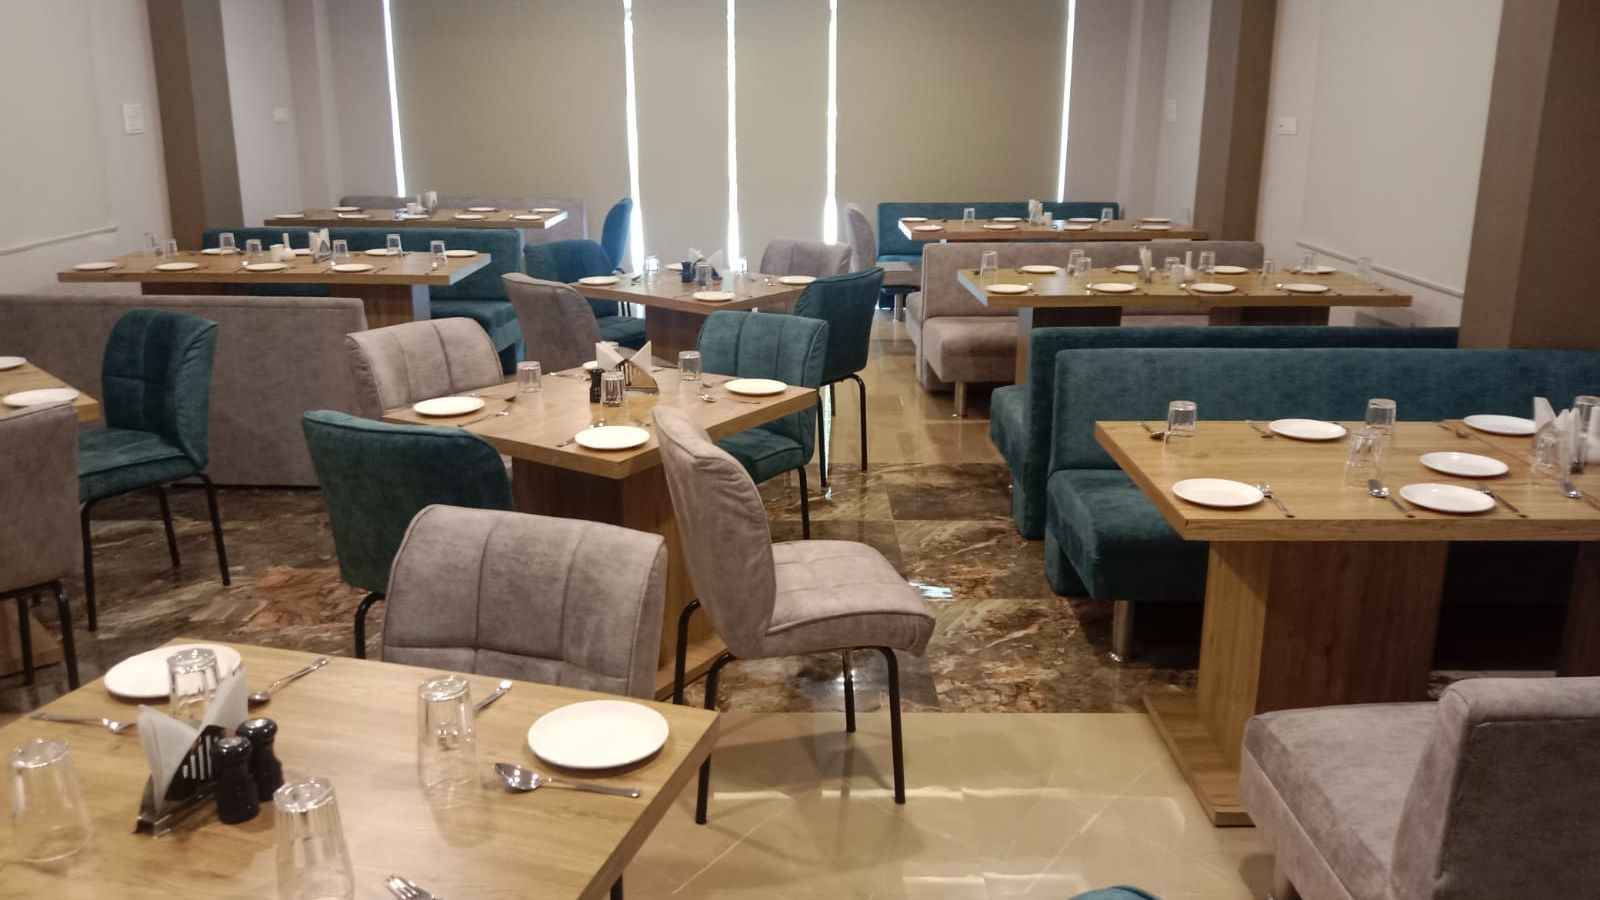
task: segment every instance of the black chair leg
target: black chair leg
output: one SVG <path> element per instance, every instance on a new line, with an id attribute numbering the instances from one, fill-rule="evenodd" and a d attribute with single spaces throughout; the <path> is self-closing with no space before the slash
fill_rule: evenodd
<path id="1" fill-rule="evenodd" d="M 730 653 L 724 652 L 714 660 L 707 674 L 704 709 L 715 710 L 717 702 L 717 693 L 721 669 L 735 658 Z M 711 763 L 709 754 L 700 768 L 697 791 L 695 822 L 699 824 L 705 824 L 707 820 L 707 810 L 709 795 L 709 782 Z"/>
<path id="2" fill-rule="evenodd" d="M 90 631 L 97 630 L 97 613 L 90 520 L 91 509 L 94 501 L 90 500 L 84 503 L 80 513 L 81 533 L 87 626 Z"/>
<path id="3" fill-rule="evenodd" d="M 173 568 L 179 568 L 181 563 L 167 491 L 165 486 L 159 486 L 154 489 L 158 498 L 165 534 Z"/>
<path id="4" fill-rule="evenodd" d="M 828 471 L 827 466 L 827 432 L 824 426 L 824 414 L 820 403 L 817 407 L 817 442 L 820 480 L 823 490 L 827 488 Z"/>
<path id="5" fill-rule="evenodd" d="M 231 580 L 224 542 L 223 533 L 215 485 L 207 475 L 201 472 L 198 476 L 205 486 L 214 540 L 221 574 L 222 584 L 226 586 L 231 585 Z"/>
<path id="6" fill-rule="evenodd" d="M 809 515 L 809 505 L 807 475 L 804 466 L 798 469 L 802 517 L 803 539 L 811 539 L 811 525 Z"/>
<path id="7" fill-rule="evenodd" d="M 610 889 L 610 894 L 611 900 L 624 900 L 623 879 L 620 875 Z"/>
<path id="8" fill-rule="evenodd" d="M 365 597 L 358 606 L 355 616 L 355 654 L 357 658 L 366 659 L 366 629 L 365 622 L 368 611 L 374 604 L 385 599 L 385 595 L 377 592 L 372 592 Z"/>
<path id="9" fill-rule="evenodd" d="M 69 689 L 77 689 L 80 685 L 79 671 L 76 656 L 70 605 L 63 583 L 55 580 L 51 585 L 55 594 L 61 633 L 63 655 L 68 677 Z"/>
<path id="10" fill-rule="evenodd" d="M 860 395 L 860 407 L 859 411 L 860 427 L 861 469 L 864 474 L 868 467 L 867 447 L 867 404 L 866 387 L 863 380 L 856 374 L 852 373 L 849 377 L 857 383 Z"/>
<path id="11" fill-rule="evenodd" d="M 829 404 L 832 416 L 837 416 L 837 403 L 836 392 L 834 384 L 830 384 L 826 386 L 829 393 Z"/>
<path id="12" fill-rule="evenodd" d="M 845 650 L 842 654 L 844 693 L 844 701 L 847 733 L 854 733 L 856 729 L 856 723 L 853 680 L 853 668 L 850 650 Z"/>
<path id="13" fill-rule="evenodd" d="M 689 624 L 693 614 L 701 605 L 698 600 L 693 600 L 681 611 L 677 627 L 677 643 L 675 651 L 674 674 L 672 701 L 675 705 L 683 705 L 686 676 L 686 660 Z"/>
<path id="14" fill-rule="evenodd" d="M 891 742 L 892 748 L 895 803 L 904 805 L 905 799 L 904 768 L 899 676 L 897 659 L 893 650 L 885 647 L 878 648 L 885 658 L 888 672 L 889 702 L 889 710 L 891 721 Z"/>
<path id="15" fill-rule="evenodd" d="M 31 645 L 30 604 L 31 592 L 18 593 L 15 598 L 18 615 L 18 636 L 23 668 L 23 685 L 33 685 L 35 678 L 33 650 Z"/>

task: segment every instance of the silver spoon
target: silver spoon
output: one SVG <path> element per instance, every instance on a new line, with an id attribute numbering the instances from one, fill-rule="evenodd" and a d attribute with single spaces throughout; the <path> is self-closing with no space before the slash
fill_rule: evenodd
<path id="1" fill-rule="evenodd" d="M 1523 512 L 1504 498 L 1498 495 L 1488 488 L 1477 488 L 1480 492 L 1504 505 L 1509 510 L 1521 518 L 1527 518 L 1527 514 Z"/>
<path id="2" fill-rule="evenodd" d="M 1148 434 L 1151 439 L 1163 439 L 1165 431 L 1154 429 L 1141 419 L 1139 424 Z"/>
<path id="3" fill-rule="evenodd" d="M 324 666 L 330 661 L 329 657 L 320 657 L 301 669 L 270 683 L 264 690 L 250 694 L 247 699 L 250 705 L 261 705 L 270 701 L 274 692 L 283 686 Z"/>
<path id="4" fill-rule="evenodd" d="M 497 700 L 510 690 L 513 686 L 512 680 L 501 680 L 493 691 L 486 695 L 474 705 L 474 713 L 480 712 Z"/>
<path id="5" fill-rule="evenodd" d="M 509 789 L 515 792 L 530 792 L 547 783 L 561 785 L 580 790 L 610 795 L 632 798 L 641 797 L 639 789 L 611 787 L 544 775 L 517 765 L 508 763 L 495 763 L 495 769 L 504 781 Z"/>
<path id="6" fill-rule="evenodd" d="M 1561 483 L 1561 490 L 1564 495 L 1570 499 L 1577 500 L 1584 500 L 1597 509 L 1600 509 L 1600 502 L 1585 494 L 1569 479 L 1564 479 Z"/>
<path id="7" fill-rule="evenodd" d="M 1259 433 L 1260 437 L 1265 438 L 1274 438 L 1275 434 L 1274 433 L 1264 429 L 1252 420 L 1246 420 L 1246 424 L 1254 430 Z"/>
<path id="8" fill-rule="evenodd" d="M 1294 518 L 1294 514 L 1273 494 L 1270 484 L 1266 483 L 1259 483 L 1255 485 L 1257 489 L 1261 491 L 1262 495 L 1273 502 L 1279 509 L 1286 518 Z"/>
<path id="9" fill-rule="evenodd" d="M 30 718 L 38 720 L 62 723 L 96 725 L 105 728 L 115 734 L 124 734 L 136 728 L 136 722 L 123 722 L 106 718 L 79 717 L 54 714 L 42 711 L 36 711 L 30 714 Z"/>
<path id="10" fill-rule="evenodd" d="M 708 403 L 713 403 L 717 402 L 718 398 L 708 393 L 699 393 L 699 398 Z"/>
<path id="11" fill-rule="evenodd" d="M 1415 514 L 1399 503 L 1398 499 L 1392 496 L 1390 490 L 1380 482 L 1375 479 L 1368 479 L 1369 494 L 1373 497 L 1387 500 L 1403 513 L 1407 518 L 1414 518 Z"/>

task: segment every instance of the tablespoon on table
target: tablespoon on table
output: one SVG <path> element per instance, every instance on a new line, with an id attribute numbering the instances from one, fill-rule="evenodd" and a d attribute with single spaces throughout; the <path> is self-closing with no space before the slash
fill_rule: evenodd
<path id="1" fill-rule="evenodd" d="M 1160 439 L 1164 438 L 1165 432 L 1161 430 L 1154 429 L 1141 419 L 1138 424 L 1147 432 L 1150 438 L 1155 439 Z"/>
<path id="2" fill-rule="evenodd" d="M 1375 498 L 1388 500 L 1392 504 L 1408 518 L 1415 518 L 1415 514 L 1400 503 L 1398 499 L 1393 496 L 1388 488 L 1376 479 L 1368 479 L 1367 485 L 1370 495 Z"/>
<path id="3" fill-rule="evenodd" d="M 474 705 L 474 713 L 480 712 L 500 698 L 514 686 L 512 680 L 501 680 L 493 691 L 486 695 Z"/>
<path id="4" fill-rule="evenodd" d="M 61 723 L 94 725 L 102 727 L 116 734 L 125 734 L 137 727 L 135 722 L 123 722 L 106 718 L 80 717 L 60 715 L 41 711 L 36 711 L 30 714 L 30 718 L 37 720 Z"/>
<path id="5" fill-rule="evenodd" d="M 1254 430 L 1263 438 L 1275 438 L 1275 433 L 1264 429 L 1252 420 L 1246 420 L 1246 424 Z"/>
<path id="6" fill-rule="evenodd" d="M 1286 518 L 1294 518 L 1294 514 L 1286 508 L 1286 507 L 1274 494 L 1269 483 L 1257 483 L 1255 487 L 1260 490 L 1263 496 L 1273 502 Z"/>
<path id="7" fill-rule="evenodd" d="M 263 690 L 248 695 L 248 701 L 250 705 L 260 705 L 269 702 L 276 691 L 285 685 L 322 667 L 330 661 L 329 657 L 324 656 L 318 658 L 303 668 L 272 682 Z"/>
<path id="8" fill-rule="evenodd" d="M 1600 509 L 1600 502 L 1585 494 L 1569 479 L 1563 479 L 1561 483 L 1561 490 L 1564 495 L 1570 499 L 1577 500 L 1584 500 L 1596 509 Z"/>
<path id="9" fill-rule="evenodd" d="M 544 775 L 514 764 L 504 763 L 496 763 L 494 767 L 509 789 L 515 792 L 527 792 L 535 790 L 545 784 L 556 784 L 579 790 L 631 798 L 641 797 L 641 792 L 634 788 L 611 787 Z"/>

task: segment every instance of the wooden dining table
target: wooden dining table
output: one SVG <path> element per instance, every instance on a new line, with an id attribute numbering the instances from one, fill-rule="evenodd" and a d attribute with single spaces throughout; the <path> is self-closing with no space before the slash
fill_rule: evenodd
<path id="1" fill-rule="evenodd" d="M 8 369 L 0 370 L 0 397 L 8 396 L 17 392 L 53 388 L 70 388 L 74 387 L 30 362 L 25 362 L 19 366 Z M 101 418 L 100 401 L 80 388 L 73 388 L 79 391 L 78 396 L 71 401 L 79 423 L 91 422 Z M 0 419 L 20 412 L 21 408 L 0 403 Z M 0 343 L 0 351 L 5 347 Z"/>
<path id="2" fill-rule="evenodd" d="M 390 410 L 383 417 L 388 422 L 463 427 L 480 436 L 513 460 L 512 481 L 516 507 L 523 512 L 604 522 L 664 536 L 668 554 L 667 578 L 657 682 L 658 698 L 670 695 L 679 614 L 695 598 L 654 432 L 651 410 L 658 405 L 673 406 L 690 414 L 715 440 L 815 406 L 817 391 L 791 385 L 777 395 L 749 398 L 726 391 L 727 375 L 705 374 L 703 383 L 681 383 L 676 368 L 656 366 L 660 394 L 629 393 L 622 408 L 590 405 L 588 374 L 578 369 L 544 375 L 542 391 L 518 394 L 512 382 L 474 392 L 488 401 L 484 410 L 453 418 L 426 417 L 407 407 Z M 575 442 L 576 435 L 602 419 L 610 425 L 642 425 L 651 434 L 645 444 L 629 450 L 603 451 L 586 449 Z M 697 677 L 723 649 L 704 615 L 694 617 L 687 648 L 688 678 Z"/>
<path id="3" fill-rule="evenodd" d="M 615 696 L 518 680 L 502 698 L 476 716 L 476 749 L 483 780 L 456 805 L 431 805 L 417 782 L 417 687 L 435 670 L 335 656 L 326 666 L 276 693 L 269 704 L 251 712 L 277 721 L 276 753 L 289 780 L 317 777 L 331 781 L 354 871 L 357 899 L 388 898 L 382 879 L 398 873 L 443 898 L 603 898 L 713 748 L 719 728 L 716 712 L 639 700 L 665 717 L 669 730 L 665 745 L 654 756 L 622 771 L 567 772 L 543 764 L 528 747 L 526 732 L 538 717 L 567 704 Z M 88 848 L 60 863 L 36 866 L 16 861 L 12 828 L 0 835 L 0 885 L 5 896 L 145 900 L 273 897 L 276 883 L 274 811 L 269 801 L 249 823 L 223 826 L 211 810 L 197 811 L 191 822 L 160 838 L 133 832 L 148 768 L 137 731 L 119 735 L 95 726 L 19 719 L 0 728 L 0 747 L 14 747 L 36 738 L 67 740 L 94 831 Z M 642 790 L 638 800 L 554 787 L 516 795 L 505 790 L 489 768 L 496 761 L 512 762 L 542 772 Z M 137 721 L 137 705 L 111 695 L 99 679 L 42 707 L 46 713 Z M 309 652 L 230 644 L 239 652 L 253 690 L 313 660 Z M 495 687 L 495 678 L 468 675 L 472 698 L 479 698 Z"/>
<path id="4" fill-rule="evenodd" d="M 1034 225 L 1024 221 L 1004 221 L 993 219 L 978 219 L 969 223 L 959 219 L 930 219 L 923 221 L 910 221 L 903 219 L 898 223 L 901 233 L 910 240 L 926 243 L 935 242 L 1098 241 L 1207 240 L 1208 231 L 1187 226 L 1166 223 L 1148 223 L 1141 220 L 1114 220 L 1110 222 L 1080 223 L 1057 219 L 1050 225 Z"/>
<path id="5" fill-rule="evenodd" d="M 697 349 L 699 333 L 706 317 L 717 310 L 785 310 L 805 291 L 805 284 L 783 284 L 777 275 L 751 274 L 741 278 L 729 275 L 706 290 L 734 293 L 734 299 L 715 301 L 696 300 L 693 295 L 703 289 L 690 282 L 683 282 L 678 271 L 668 269 L 651 278 L 638 274 L 618 276 L 615 283 L 601 285 L 575 282 L 570 285 L 586 298 L 641 304 L 646 307 L 646 332 L 655 354 L 664 359 L 675 360 L 678 352 Z"/>
<path id="6" fill-rule="evenodd" d="M 991 274 L 968 269 L 958 272 L 958 282 L 988 308 L 1016 310 L 1018 321 L 1016 384 L 1025 383 L 1033 328 L 1119 325 L 1124 312 L 1207 315 L 1211 325 L 1326 325 L 1333 307 L 1408 307 L 1413 302 L 1410 295 L 1399 293 L 1341 271 L 1318 276 L 1285 274 L 1267 282 L 1254 270 L 1241 274 L 1199 274 L 1194 281 L 1232 286 L 1231 293 L 1202 293 L 1186 282 L 1174 283 L 1159 275 L 1149 284 L 1142 283 L 1140 275 L 1113 269 L 1091 269 L 1087 277 L 1075 279 L 1062 269 L 1049 273 L 1036 273 L 1006 267 Z M 1283 284 L 1307 284 L 1326 288 L 1319 293 L 1288 291 Z M 1026 292 L 1000 293 L 995 285 L 1021 286 Z M 1116 293 L 1099 285 L 1131 285 L 1130 292 Z"/>
<path id="7" fill-rule="evenodd" d="M 541 213 L 528 209 L 513 209 L 497 208 L 491 211 L 476 212 L 466 209 L 436 209 L 430 214 L 413 215 L 400 213 L 393 209 L 363 209 L 341 212 L 327 207 L 275 215 L 264 220 L 265 227 L 353 228 L 366 227 L 402 228 L 515 228 L 530 232 L 547 230 L 567 220 L 570 214 L 562 210 Z"/>
<path id="8" fill-rule="evenodd" d="M 176 257 L 164 258 L 141 252 L 116 258 L 114 269 L 98 271 L 65 270 L 57 273 L 57 280 L 66 283 L 139 283 L 143 294 L 244 294 L 255 285 L 314 285 L 325 287 L 331 296 L 362 298 L 369 328 L 430 319 L 429 288 L 454 284 L 491 263 L 491 254 L 478 253 L 470 257 L 452 257 L 435 269 L 430 254 L 410 251 L 395 257 L 354 251 L 348 258 L 317 263 L 308 255 L 298 255 L 280 271 L 246 271 L 242 255 L 181 251 Z M 371 270 L 360 272 L 333 271 L 333 264 L 371 265 Z M 164 271 L 157 267 L 173 263 L 194 263 L 198 268 L 185 271 Z"/>
<path id="9" fill-rule="evenodd" d="M 1600 675 L 1600 640 L 1592 636 L 1600 619 L 1600 509 L 1562 494 L 1554 483 L 1531 481 L 1526 443 L 1467 430 L 1465 439 L 1434 422 L 1399 422 L 1383 453 L 1381 481 L 1410 515 L 1343 478 L 1348 439 L 1319 442 L 1263 437 L 1246 422 L 1201 421 L 1194 437 L 1163 443 L 1135 422 L 1097 422 L 1097 440 L 1183 539 L 1210 542 L 1197 689 L 1146 693 L 1145 706 L 1209 817 L 1218 825 L 1250 824 L 1236 794 L 1242 735 L 1250 716 L 1271 710 L 1341 704 L 1425 700 L 1450 542 L 1571 541 L 1580 546 L 1558 672 Z M 1209 508 L 1177 498 L 1174 483 L 1201 476 L 1267 485 L 1293 515 L 1291 519 L 1268 500 L 1242 509 Z M 1504 500 L 1483 513 L 1466 515 L 1431 511 L 1397 498 L 1403 485 L 1425 482 L 1487 487 Z M 1473 453 L 1502 460 L 1510 471 L 1496 478 L 1468 479 L 1424 468 L 1420 455 L 1434 450 Z"/>

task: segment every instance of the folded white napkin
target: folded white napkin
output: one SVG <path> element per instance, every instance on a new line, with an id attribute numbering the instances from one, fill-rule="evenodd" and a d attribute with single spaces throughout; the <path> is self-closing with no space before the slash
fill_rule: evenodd
<path id="1" fill-rule="evenodd" d="M 326 254 L 331 254 L 331 245 L 326 227 L 311 233 L 309 237 L 313 257 L 319 260 L 325 258 Z"/>
<path id="2" fill-rule="evenodd" d="M 220 682 L 214 699 L 208 706 L 199 726 L 182 721 L 152 707 L 140 705 L 137 716 L 138 732 L 151 772 L 152 792 L 158 814 L 167 810 L 166 793 L 201 733 L 212 724 L 231 732 L 248 717 L 247 690 L 244 668 L 240 667 Z"/>
<path id="3" fill-rule="evenodd" d="M 1193 265 L 1193 250 L 1185 251 L 1184 263 L 1185 281 L 1194 281 L 1196 274 Z"/>
<path id="4" fill-rule="evenodd" d="M 625 357 L 623 352 L 619 352 L 620 348 L 604 342 L 596 342 L 595 347 L 595 360 L 602 370 L 610 371 L 618 369 L 622 361 Z"/>
<path id="5" fill-rule="evenodd" d="M 1590 461 L 1600 465 L 1600 412 L 1591 413 L 1584 439 L 1585 451 L 1584 458 L 1586 466 Z"/>
<path id="6" fill-rule="evenodd" d="M 1552 405 L 1546 397 L 1535 397 L 1533 401 L 1533 412 L 1532 417 L 1536 430 L 1540 430 L 1555 419 L 1555 415 Z"/>
<path id="7" fill-rule="evenodd" d="M 719 249 L 706 259 L 715 273 L 722 273 L 726 270 L 725 254 L 725 250 Z"/>
<path id="8" fill-rule="evenodd" d="M 1142 278 L 1147 282 L 1151 280 L 1153 265 L 1153 258 L 1151 250 L 1147 244 L 1138 248 Z"/>

